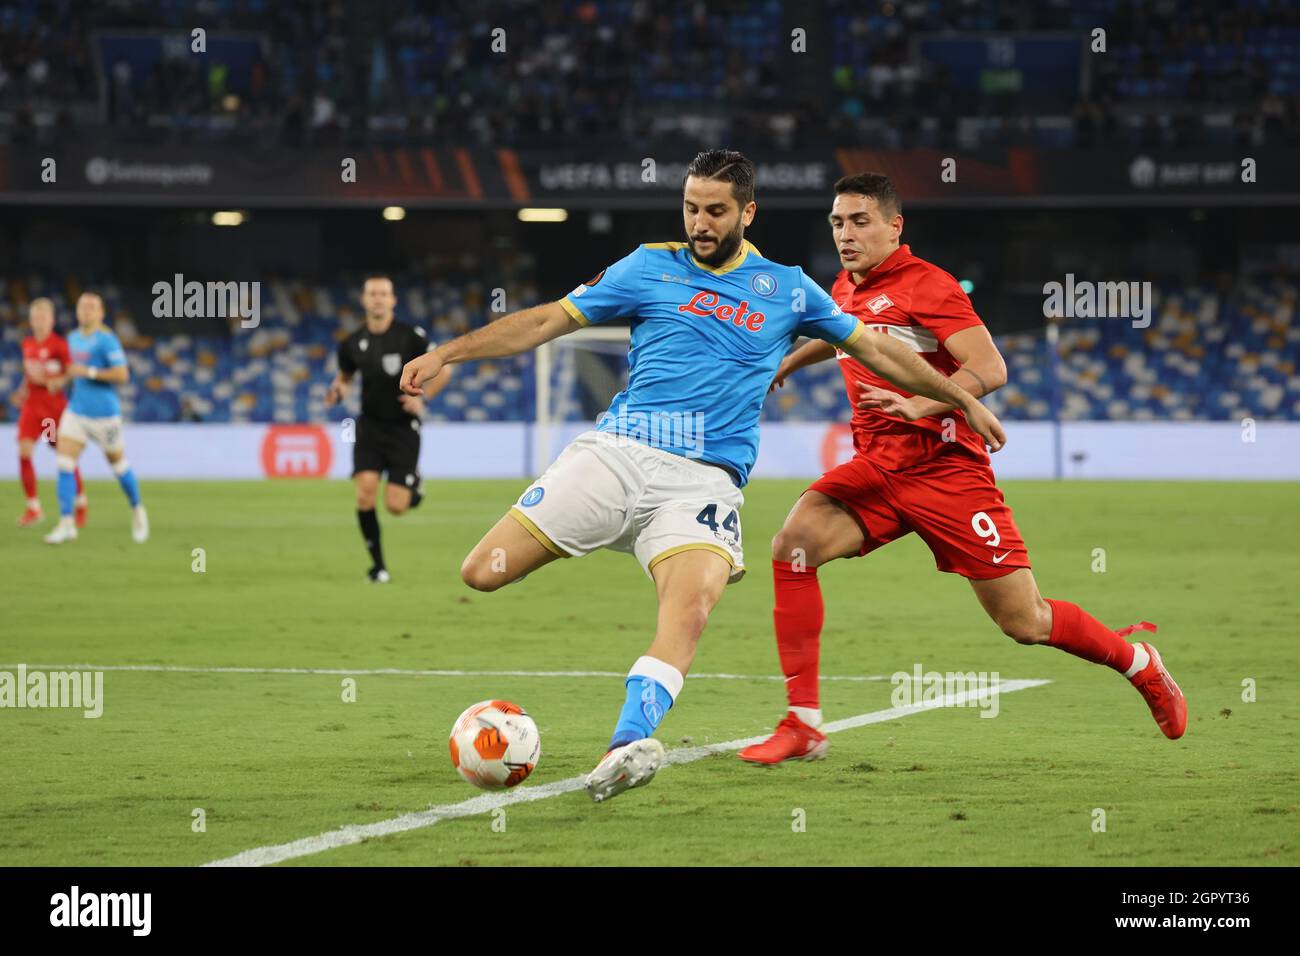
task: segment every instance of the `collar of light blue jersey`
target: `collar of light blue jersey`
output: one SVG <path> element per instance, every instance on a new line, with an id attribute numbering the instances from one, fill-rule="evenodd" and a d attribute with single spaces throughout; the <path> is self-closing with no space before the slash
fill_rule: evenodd
<path id="1" fill-rule="evenodd" d="M 761 256 L 760 251 L 747 240 L 742 240 L 741 246 L 736 256 L 721 266 L 712 267 L 700 262 L 690 251 L 689 243 L 685 245 L 689 260 L 695 267 L 712 274 L 719 275 L 734 271 L 743 263 L 751 252 L 757 256 Z"/>

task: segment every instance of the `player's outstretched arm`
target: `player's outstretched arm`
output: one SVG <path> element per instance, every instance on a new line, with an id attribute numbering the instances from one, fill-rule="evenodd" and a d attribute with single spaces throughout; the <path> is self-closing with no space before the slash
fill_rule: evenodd
<path id="1" fill-rule="evenodd" d="M 834 346 L 820 339 L 811 339 L 784 358 L 775 376 L 772 389 L 784 387 L 785 381 L 789 376 L 800 369 L 833 358 L 836 350 Z"/>
<path id="2" fill-rule="evenodd" d="M 421 395 L 424 386 L 446 364 L 509 356 L 529 351 L 548 341 L 581 328 L 580 324 L 556 301 L 515 312 L 450 341 L 408 362 L 402 370 L 401 389 L 408 394 Z"/>
<path id="3" fill-rule="evenodd" d="M 973 428 L 995 452 L 1006 443 L 1006 436 L 999 420 L 972 395 L 959 385 L 938 372 L 909 347 L 883 333 L 863 328 L 841 347 L 865 366 L 904 390 L 960 408 Z"/>
<path id="4" fill-rule="evenodd" d="M 426 402 L 436 396 L 447 387 L 451 379 L 454 366 L 448 365 L 444 365 L 439 374 L 425 383 L 423 397 Z"/>
<path id="5" fill-rule="evenodd" d="M 426 403 L 446 388 L 451 378 L 454 366 L 444 365 L 434 377 L 425 382 L 421 394 L 417 395 L 406 393 L 400 393 L 399 398 L 401 406 L 410 414 L 422 418 L 426 409 Z"/>
<path id="6" fill-rule="evenodd" d="M 950 377 L 958 382 L 975 397 L 981 399 L 1007 383 L 1007 371 L 1005 362 L 986 327 L 981 325 L 964 329 L 949 336 L 943 346 L 961 366 Z M 861 408 L 874 408 L 911 420 L 948 411 L 952 405 L 917 396 L 906 398 L 879 388 L 864 386 L 857 404 Z"/>

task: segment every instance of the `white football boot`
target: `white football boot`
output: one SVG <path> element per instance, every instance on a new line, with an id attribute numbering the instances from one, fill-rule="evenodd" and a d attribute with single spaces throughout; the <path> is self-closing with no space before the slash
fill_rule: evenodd
<path id="1" fill-rule="evenodd" d="M 665 751 L 661 742 L 654 738 L 643 738 L 611 751 L 604 757 L 586 778 L 585 787 L 592 800 L 598 803 L 629 789 L 641 786 L 649 782 L 663 763 Z"/>
<path id="2" fill-rule="evenodd" d="M 60 544 L 76 539 L 78 534 L 74 519 L 70 515 L 60 518 L 54 529 L 48 534 L 44 536 L 44 541 L 48 544 Z"/>
<path id="3" fill-rule="evenodd" d="M 143 505 L 137 505 L 132 510 L 132 534 L 133 540 L 137 543 L 143 543 L 148 540 L 149 532 L 149 527 L 147 514 Z"/>

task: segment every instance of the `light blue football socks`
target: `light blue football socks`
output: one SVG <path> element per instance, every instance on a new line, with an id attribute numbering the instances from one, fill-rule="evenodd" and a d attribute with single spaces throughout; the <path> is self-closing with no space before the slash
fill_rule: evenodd
<path id="1" fill-rule="evenodd" d="M 56 459 L 58 469 L 57 486 L 57 495 L 61 517 L 71 517 L 74 512 L 76 493 L 75 460 L 69 456 L 59 455 Z"/>
<path id="2" fill-rule="evenodd" d="M 117 479 L 131 506 L 136 508 L 140 503 L 140 494 L 137 480 L 127 460 L 123 457 L 112 467 Z"/>
<path id="3" fill-rule="evenodd" d="M 662 721 L 680 693 L 684 682 L 684 677 L 678 669 L 663 661 L 643 655 L 631 668 L 625 682 L 626 698 L 609 745 L 610 750 L 651 736 Z"/>

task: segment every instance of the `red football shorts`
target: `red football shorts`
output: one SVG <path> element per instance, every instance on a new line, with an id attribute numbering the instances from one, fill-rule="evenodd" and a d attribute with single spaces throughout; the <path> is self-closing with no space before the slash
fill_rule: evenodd
<path id="1" fill-rule="evenodd" d="M 973 580 L 998 578 L 1016 569 L 1030 567 L 1025 545 L 988 465 L 959 455 L 942 455 L 936 459 L 896 472 L 881 469 L 860 455 L 822 475 L 810 488 L 842 503 L 856 519 L 866 539 L 859 554 L 864 555 L 914 530 L 930 547 L 940 571 L 956 573 Z"/>
<path id="2" fill-rule="evenodd" d="M 39 441 L 43 438 L 48 439 L 51 445 L 56 445 L 57 426 L 67 401 L 57 403 L 35 402 L 29 400 L 22 405 L 18 425 L 18 435 L 21 440 Z M 53 426 L 46 431 L 46 420 L 52 420 Z"/>

